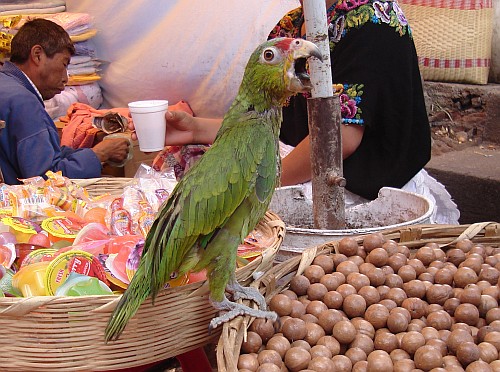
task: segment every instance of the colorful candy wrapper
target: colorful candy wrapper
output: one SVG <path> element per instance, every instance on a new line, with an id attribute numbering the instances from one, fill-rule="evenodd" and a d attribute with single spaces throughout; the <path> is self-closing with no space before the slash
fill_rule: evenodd
<path id="1" fill-rule="evenodd" d="M 140 210 L 139 217 L 137 223 L 139 232 L 142 236 L 146 237 L 148 233 L 152 226 L 155 219 L 155 214 L 151 206 L 145 201 L 139 202 Z"/>
<path id="2" fill-rule="evenodd" d="M 44 194 L 43 188 L 28 186 L 24 186 L 15 188 L 13 187 L 9 189 L 10 206 L 12 207 L 12 216 L 27 219 L 34 221 L 39 222 L 45 218 L 44 209 L 50 206 L 50 203 Z"/>
<path id="3" fill-rule="evenodd" d="M 95 277 L 107 284 L 108 283 L 104 269 L 97 258 L 87 252 L 79 250 L 72 250 L 57 255 L 49 264 L 47 268 L 45 277 L 47 293 L 49 295 L 54 295 L 58 287 L 64 282 L 71 272 L 74 272 Z"/>
<path id="4" fill-rule="evenodd" d="M 142 254 L 144 245 L 144 240 L 143 240 L 138 243 L 135 246 L 131 251 L 127 259 L 126 264 L 126 273 L 129 280 L 133 279 L 132 278 L 135 274 L 138 268 Z"/>
<path id="5" fill-rule="evenodd" d="M 72 296 L 95 295 L 109 295 L 113 294 L 112 290 L 103 282 L 97 278 L 86 275 L 80 274 L 75 272 L 71 272 L 64 283 L 59 287 L 57 289 L 55 293 L 56 296 Z"/>
<path id="6" fill-rule="evenodd" d="M 35 234 L 41 232 L 41 227 L 36 223 L 27 219 L 19 217 L 5 217 L 0 220 L 3 224 L 9 227 L 9 231 L 16 237 L 16 241 L 20 243 L 27 243 L 30 237 Z"/>
<path id="7" fill-rule="evenodd" d="M 110 222 L 111 232 L 116 235 L 122 236 L 132 234 L 132 218 L 130 214 L 127 210 L 123 208 L 123 198 L 121 197 L 115 199 L 111 204 L 111 215 Z"/>

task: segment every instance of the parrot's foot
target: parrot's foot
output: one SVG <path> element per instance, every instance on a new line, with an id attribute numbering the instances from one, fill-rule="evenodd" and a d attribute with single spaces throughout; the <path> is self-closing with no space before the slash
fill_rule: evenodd
<path id="1" fill-rule="evenodd" d="M 212 319 L 209 325 L 209 332 L 216 328 L 220 325 L 229 321 L 241 315 L 247 315 L 252 317 L 270 319 L 273 323 L 278 319 L 278 315 L 273 311 L 265 311 L 251 308 L 245 305 L 229 301 L 226 297 L 222 302 L 217 302 L 211 301 L 213 307 L 220 311 L 227 311 L 227 312 L 217 317 Z"/>
<path id="2" fill-rule="evenodd" d="M 236 301 L 240 299 L 245 299 L 254 301 L 258 306 L 261 311 L 267 311 L 267 305 L 264 296 L 255 288 L 251 287 L 247 287 L 241 286 L 237 281 L 231 281 L 226 287 L 226 291 L 232 295 L 233 301 Z"/>

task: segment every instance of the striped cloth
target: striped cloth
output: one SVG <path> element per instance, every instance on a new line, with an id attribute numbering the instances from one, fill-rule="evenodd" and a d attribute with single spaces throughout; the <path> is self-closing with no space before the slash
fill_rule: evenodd
<path id="1" fill-rule="evenodd" d="M 476 10 L 488 8 L 492 8 L 493 5 L 492 0 L 404 0 L 403 3 L 416 6 L 427 6 L 441 8 L 449 9 L 472 10 Z"/>

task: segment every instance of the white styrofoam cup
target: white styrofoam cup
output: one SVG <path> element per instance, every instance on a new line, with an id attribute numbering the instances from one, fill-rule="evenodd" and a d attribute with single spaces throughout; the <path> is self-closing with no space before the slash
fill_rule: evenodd
<path id="1" fill-rule="evenodd" d="M 128 105 L 134 124 L 139 144 L 139 149 L 144 152 L 152 152 L 162 150 L 165 146 L 166 124 L 165 114 L 168 109 L 168 100 L 143 100 L 141 101 L 130 102 Z"/>

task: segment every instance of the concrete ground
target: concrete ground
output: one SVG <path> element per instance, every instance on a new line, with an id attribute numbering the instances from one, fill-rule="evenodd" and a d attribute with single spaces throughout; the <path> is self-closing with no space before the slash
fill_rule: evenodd
<path id="1" fill-rule="evenodd" d="M 500 222 L 500 147 L 492 146 L 472 146 L 463 150 L 453 151 L 433 157 L 427 165 L 425 170 L 444 185 L 459 208 L 461 215 L 459 222 L 463 224 L 490 221 Z"/>

